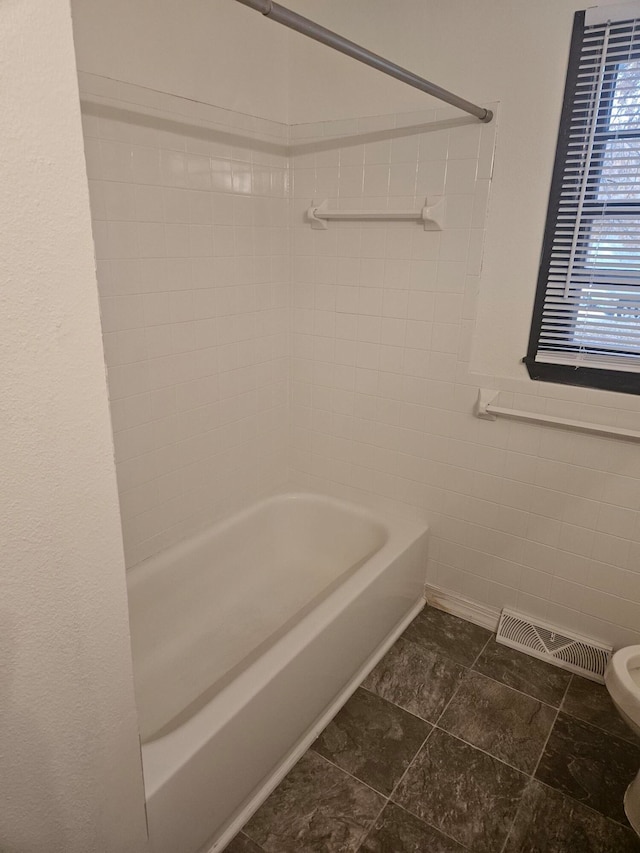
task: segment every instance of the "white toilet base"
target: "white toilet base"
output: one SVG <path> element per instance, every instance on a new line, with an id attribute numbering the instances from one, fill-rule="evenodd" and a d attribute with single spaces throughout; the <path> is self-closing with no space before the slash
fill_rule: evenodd
<path id="1" fill-rule="evenodd" d="M 625 812 L 632 827 L 639 836 L 640 834 L 640 770 L 625 792 L 624 804 Z"/>

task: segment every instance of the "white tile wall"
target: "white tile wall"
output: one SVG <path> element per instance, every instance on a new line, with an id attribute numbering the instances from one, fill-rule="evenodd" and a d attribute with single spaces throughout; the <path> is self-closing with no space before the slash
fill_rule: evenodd
<path id="1" fill-rule="evenodd" d="M 479 386 L 501 390 L 502 405 L 640 429 L 640 408 L 636 397 L 475 375 L 469 364 L 478 289 L 492 284 L 480 278 L 496 125 L 447 125 L 450 111 L 292 127 L 293 202 L 292 415 L 293 476 L 304 485 L 428 518 L 431 528 L 429 583 L 495 608 L 509 605 L 569 629 L 618 644 L 640 641 L 640 449 L 633 445 L 517 423 L 480 421 L 471 414 Z M 328 231 L 311 231 L 302 218 L 310 199 L 329 199 L 329 207 L 417 207 L 444 194 L 444 230 L 432 233 L 408 223 L 330 223 Z"/>
<path id="2" fill-rule="evenodd" d="M 283 483 L 323 490 L 428 519 L 432 530 L 429 583 L 492 607 L 514 606 L 532 615 L 616 644 L 640 641 L 640 455 L 637 446 L 516 423 L 478 421 L 471 412 L 479 386 L 500 389 L 502 405 L 640 429 L 638 397 L 477 375 L 470 365 L 478 288 L 492 285 L 482 278 L 482 255 L 497 122 L 482 126 L 454 118 L 449 110 L 288 127 L 89 75 L 81 75 L 86 144 L 125 544 L 129 566 Z M 331 223 L 327 231 L 312 231 L 303 216 L 311 200 L 328 198 L 330 206 L 420 208 L 427 197 L 430 204 L 442 197 L 443 231 L 427 232 L 412 223 Z"/>
<path id="3" fill-rule="evenodd" d="M 287 127 L 90 75 L 80 74 L 84 129 L 125 550 L 129 566 L 280 485 L 286 479 L 289 285 Z"/>

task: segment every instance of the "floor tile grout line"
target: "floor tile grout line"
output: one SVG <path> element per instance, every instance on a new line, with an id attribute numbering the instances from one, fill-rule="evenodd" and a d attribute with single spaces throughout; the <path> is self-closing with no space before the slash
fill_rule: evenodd
<path id="1" fill-rule="evenodd" d="M 392 700 L 382 696 L 369 688 L 365 687 L 361 684 L 360 687 L 370 693 L 388 702 L 394 706 L 420 720 L 432 726 L 435 726 L 459 689 L 467 674 L 471 671 L 470 666 L 461 663 L 443 652 L 432 652 L 436 657 L 443 658 L 453 663 L 464 670 L 464 674 L 460 678 L 459 682 L 444 708 L 437 717 L 435 721 L 430 720 L 417 714 L 402 706 Z M 428 650 L 424 647 L 413 641 L 405 639 L 404 641 L 409 643 L 423 652 L 433 650 Z M 485 643 L 475 659 L 477 660 L 491 638 L 489 638 Z M 404 639 L 402 635 L 397 639 Z"/>
<path id="2" fill-rule="evenodd" d="M 477 669 L 469 668 L 469 671 L 473 673 L 496 683 L 522 696 L 537 702 L 555 711 L 559 710 L 558 706 L 556 706 L 547 701 L 541 699 L 502 681 Z"/>
<path id="3" fill-rule="evenodd" d="M 558 707 L 558 710 L 562 710 L 566 700 L 568 694 L 574 679 L 575 675 L 572 673 L 570 677 L 568 682 L 567 687 L 564 693 L 561 701 Z"/>
<path id="4" fill-rule="evenodd" d="M 440 725 L 441 720 L 461 689 L 468 673 L 472 672 L 471 668 L 458 663 L 461 668 L 465 670 L 460 679 L 455 689 L 439 714 L 435 719 L 435 721 L 427 720 L 398 705 L 390 700 L 386 700 L 395 707 L 410 714 L 416 718 L 432 726 L 432 728 L 442 732 L 477 750 L 507 766 L 528 777 L 531 775 L 531 774 L 496 756 L 479 746 L 468 741 L 464 738 L 449 731 Z M 558 713 L 558 709 L 541 702 L 533 697 L 509 687 L 509 686 L 487 676 L 483 676 L 508 689 L 513 690 L 521 695 L 534 701 L 538 701 L 543 705 L 550 708 L 557 715 L 554 718 L 554 723 Z M 422 749 L 432 732 L 431 731 L 410 763 L 412 763 Z M 545 746 L 552 728 L 553 728 L 553 723 L 545 741 Z M 473 671 L 476 674 L 482 675 L 484 674 Z M 373 691 L 368 691 L 377 696 L 379 695 L 372 692 Z M 381 699 L 385 697 L 377 697 Z M 539 757 L 536 767 L 540 759 Z"/>
<path id="5" fill-rule="evenodd" d="M 476 656 L 472 664 L 468 666 L 460 665 L 464 667 L 465 671 L 460 679 L 456 688 L 440 713 L 433 725 L 441 730 L 438 724 L 460 690 L 463 683 L 467 680 L 468 674 L 472 671 L 472 667 L 480 657 L 482 653 L 492 639 L 493 634 L 486 641 Z"/>
<path id="6" fill-rule="evenodd" d="M 576 674 L 572 674 L 568 685 L 558 710 L 564 714 L 583 723 L 591 726 L 604 734 L 608 737 L 616 738 L 626 743 L 640 747 L 640 742 L 637 738 L 633 740 L 633 733 L 629 730 L 630 737 L 625 737 L 616 733 L 607 730 L 591 720 L 581 717 L 565 708 L 565 703 L 571 687 L 575 678 L 582 677 Z M 622 718 L 619 714 L 616 708 L 616 713 L 621 720 Z M 591 682 L 595 684 L 599 684 L 599 682 Z M 605 687 L 606 690 L 606 685 L 599 685 Z"/>
<path id="7" fill-rule="evenodd" d="M 242 836 L 248 840 L 252 844 L 256 846 L 261 853 L 265 853 L 264 848 L 259 844 L 252 839 L 246 833 L 243 828 L 236 834 L 232 840 L 233 842 L 236 838 L 240 838 Z"/>
<path id="8" fill-rule="evenodd" d="M 623 743 L 640 749 L 640 741 L 637 739 L 633 740 L 633 734 L 632 732 L 628 738 L 616 733 L 611 732 L 603 728 L 592 721 L 576 715 L 564 709 L 559 709 L 563 714 L 579 722 L 592 727 L 607 737 L 619 740 Z"/>
<path id="9" fill-rule="evenodd" d="M 486 641 L 472 662 L 468 667 L 469 670 L 472 670 L 491 641 L 493 639 L 497 636 L 493 632 Z"/>
<path id="10" fill-rule="evenodd" d="M 495 635 L 491 635 L 487 640 L 471 665 L 466 670 L 465 677 L 461 678 L 456 689 L 434 725 L 434 729 L 441 731 L 482 752 L 489 757 L 500 762 L 522 774 L 527 779 L 519 796 L 518 801 L 511 824 L 501 847 L 501 853 L 504 852 L 522 804 L 522 797 L 534 776 L 554 727 L 560 708 L 554 708 L 541 701 L 498 680 L 479 672 L 473 668 Z M 553 709 L 555 713 L 553 722 L 550 727 L 536 763 L 533 773 L 529 774 L 473 744 L 470 744 L 465 740 L 447 731 L 439 725 L 441 719 L 459 691 L 469 672 L 474 672 L 535 701 Z M 570 678 L 560 704 L 562 704 L 570 683 Z"/>
<path id="11" fill-rule="evenodd" d="M 625 743 L 634 743 L 621 736 L 607 731 L 596 724 L 566 710 L 566 699 L 577 675 L 571 673 L 557 707 L 501 681 L 474 668 L 485 650 L 496 637 L 492 633 L 483 644 L 473 661 L 469 664 L 463 664 L 445 652 L 427 648 L 412 640 L 403 638 L 407 643 L 423 652 L 430 652 L 438 657 L 447 659 L 462 670 L 456 687 L 434 723 L 366 687 L 359 685 L 365 691 L 431 727 L 428 733 L 388 795 L 383 793 L 310 747 L 320 758 L 355 781 L 361 784 L 383 799 L 382 805 L 356 842 L 355 852 L 360 850 L 375 827 L 385 809 L 392 804 L 432 829 L 467 849 L 464 845 L 393 799 L 408 773 L 436 729 L 514 770 L 526 778 L 513 819 L 500 850 L 504 853 L 522 806 L 524 793 L 533 783 L 541 785 L 559 797 L 573 801 L 601 819 L 630 832 L 629 825 L 609 816 L 548 783 L 536 779 L 536 775 L 558 720 L 560 713 L 593 727 L 607 737 L 613 737 Z M 529 773 L 498 757 L 486 750 L 443 728 L 439 723 L 467 680 L 469 671 L 554 710 L 554 717 L 533 770 Z M 245 833 L 243 828 L 239 834 L 243 834 L 264 853 L 263 848 Z"/>
<path id="12" fill-rule="evenodd" d="M 319 753 L 312 746 L 308 748 L 329 764 L 355 781 L 363 785 L 380 797 L 382 797 L 384 801 L 380 809 L 369 823 L 358 842 L 354 852 L 355 853 L 359 850 L 371 831 L 375 826 L 382 813 L 391 801 L 391 796 L 404 777 L 411 764 L 426 742 L 431 734 L 430 731 L 407 766 L 399 780 L 393 788 L 391 793 L 387 795 L 376 789 L 361 779 L 338 765 L 334 762 Z"/>
<path id="13" fill-rule="evenodd" d="M 436 651 L 428 649 L 412 640 L 408 640 L 401 635 L 401 639 L 417 648 L 423 652 L 427 651 L 431 651 L 434 655 L 452 662 L 458 666 L 462 667 L 465 671 L 472 672 L 503 686 L 523 696 L 538 702 L 554 711 L 558 710 L 558 706 L 517 688 L 481 671 L 474 668 L 482 653 L 490 642 L 496 637 L 494 633 L 484 644 L 477 656 L 471 664 L 464 664 L 444 652 L 440 650 Z M 428 720 L 389 699 L 385 700 L 391 703 L 422 720 L 435 724 Z M 367 687 L 360 685 L 364 689 L 373 694 L 379 696 L 375 691 Z M 568 689 L 568 685 L 560 701 L 563 702 Z M 580 719 L 582 719 L 571 713 L 570 716 Z M 606 730 L 600 729 L 607 734 Z"/>
<path id="14" fill-rule="evenodd" d="M 467 665 L 461 664 L 451 658 L 450 659 L 464 670 L 464 671 L 454 691 L 434 723 L 416 715 L 393 702 L 380 696 L 372 691 L 364 689 L 391 705 L 431 726 L 431 729 L 407 766 L 398 781 L 394 786 L 390 794 L 387 796 L 353 774 L 338 765 L 320 753 L 311 745 L 309 748 L 328 763 L 344 773 L 351 778 L 364 785 L 376 794 L 385 798 L 384 803 L 374 819 L 367 828 L 359 842 L 356 851 L 360 848 L 382 813 L 389 803 L 393 802 L 392 797 L 404 779 L 415 760 L 422 750 L 436 728 L 446 734 L 451 734 L 440 728 L 437 724 L 459 691 L 466 676 L 471 670 L 471 666 L 475 664 L 486 647 L 494 635 L 490 635 L 482 646 L 471 665 Z M 431 827 L 457 843 L 460 843 L 437 827 Z M 427 825 L 432 826 L 416 815 L 413 815 Z M 468 743 L 461 738 L 456 738 L 462 742 Z M 412 643 L 419 648 L 422 648 L 417 643 Z M 496 758 L 488 753 L 486 753 L 490 758 Z M 471 744 L 467 744 L 473 748 L 478 748 Z M 501 762 L 511 767 L 505 762 Z M 485 752 L 483 749 L 479 751 Z M 517 770 L 519 768 L 512 768 Z"/>
<path id="15" fill-rule="evenodd" d="M 434 728 L 447 734 L 485 754 L 489 757 L 519 772 L 528 779 L 528 785 L 532 782 L 544 785 L 548 789 L 561 796 L 569 799 L 586 808 L 603 819 L 611 822 L 626 829 L 630 829 L 629 825 L 621 822 L 588 805 L 565 791 L 539 779 L 535 776 L 560 713 L 560 708 L 554 708 L 555 714 L 554 721 L 550 728 L 533 771 L 529 773 L 520 769 L 476 745 L 471 743 L 439 726 L 438 724 L 434 724 Z M 513 822 L 505 841 L 505 846 L 513 827 Z M 520 802 L 514 820 L 520 807 Z M 500 850 L 504 852 L 504 845 Z"/>
<path id="16" fill-rule="evenodd" d="M 478 653 L 472 664 L 468 666 L 458 663 L 458 666 L 462 667 L 465 671 L 454 691 L 440 713 L 437 717 L 434 722 L 425 719 L 414 714 L 414 716 L 421 720 L 430 724 L 435 729 L 451 736 L 474 749 L 478 750 L 489 757 L 505 765 L 529 778 L 534 778 L 533 773 L 529 773 L 514 765 L 494 755 L 488 751 L 480 747 L 449 731 L 440 725 L 440 721 L 461 689 L 468 673 L 472 672 L 490 680 L 531 700 L 539 702 L 540 704 L 550 708 L 555 713 L 554 720 L 550 728 L 535 766 L 534 773 L 540 761 L 543 753 L 556 721 L 559 709 L 540 700 L 501 682 L 472 669 L 472 668 L 478 660 L 487 646 L 496 635 L 491 635 L 486 641 Z M 429 735 L 425 740 L 411 762 L 412 763 L 422 749 L 432 732 Z M 405 709 L 390 700 L 386 700 L 396 707 L 406 711 Z M 394 795 L 395 787 L 390 796 Z M 413 713 L 407 710 L 407 713 Z"/>
<path id="17" fill-rule="evenodd" d="M 311 751 L 316 755 L 355 781 L 363 785 L 380 797 L 386 798 L 387 795 L 375 788 L 370 784 L 364 781 L 350 772 L 341 767 L 333 761 L 320 753 L 312 747 L 311 745 L 307 751 Z"/>
<path id="18" fill-rule="evenodd" d="M 634 834 L 636 834 L 629 823 L 622 823 L 614 818 L 610 817 L 599 811 L 592 806 L 577 799 L 573 796 L 539 779 L 532 780 L 548 789 L 557 795 L 570 800 L 578 804 L 605 821 L 613 823 L 617 826 L 621 827 Z"/>
<path id="19" fill-rule="evenodd" d="M 556 710 L 553 722 L 550 728 L 535 766 L 531 774 L 531 778 L 535 779 L 539 767 L 547 747 L 549 741 L 552 735 L 560 713 L 560 708 L 556 709 Z"/>
<path id="20" fill-rule="evenodd" d="M 392 700 L 382 696 L 369 688 L 360 685 L 358 689 L 362 689 L 371 695 L 386 702 L 399 710 L 428 725 L 435 725 L 432 721 L 420 716 L 420 715 L 397 703 Z"/>
<path id="21" fill-rule="evenodd" d="M 489 638 L 485 641 L 471 664 L 463 663 L 441 648 L 428 647 L 412 639 L 408 638 L 403 634 L 397 639 L 409 644 L 424 653 L 430 653 L 437 656 L 445 658 L 460 666 L 470 669 L 477 661 L 484 650 L 495 634 L 491 634 Z"/>
<path id="22" fill-rule="evenodd" d="M 431 723 L 431 728 L 418 749 L 393 788 L 388 798 L 390 801 L 401 784 L 418 756 L 421 752 L 431 736 L 435 728 Z"/>
<path id="23" fill-rule="evenodd" d="M 379 819 L 389 803 L 389 799 L 385 799 L 383 804 L 379 811 L 371 821 L 364 831 L 356 846 L 354 853 L 358 853 L 367 839 L 372 830 L 374 829 Z"/>
<path id="24" fill-rule="evenodd" d="M 640 741 L 634 740 L 632 734 L 628 737 L 609 731 L 591 720 L 584 718 L 565 708 L 566 699 L 572 683 L 575 678 L 585 678 L 573 672 L 571 675 L 559 704 L 557 706 L 548 701 L 546 701 L 523 691 L 492 676 L 473 668 L 477 662 L 477 658 L 469 670 L 473 672 L 512 690 L 521 695 L 539 702 L 555 711 L 560 712 L 574 719 L 591 726 L 597 729 L 608 737 L 616 738 L 626 743 L 640 747 Z M 526 656 L 526 653 L 522 652 L 520 653 Z M 598 682 L 592 682 L 601 686 Z M 560 667 L 554 667 L 558 669 L 563 669 Z"/>
<path id="25" fill-rule="evenodd" d="M 424 746 L 431 735 L 433 729 L 433 725 L 424 739 L 413 757 L 401 775 L 397 782 L 393 787 L 389 795 L 386 797 L 382 807 L 374 820 L 370 825 L 360 841 L 356 849 L 356 853 L 366 839 L 366 838 L 373 827 L 386 807 L 388 806 L 395 791 L 401 783 L 409 769 Z"/>
<path id="26" fill-rule="evenodd" d="M 566 699 L 574 679 L 575 675 L 572 673 L 570 677 L 566 688 L 562 697 L 561 701 L 558 706 L 559 713 L 564 707 Z"/>
<path id="27" fill-rule="evenodd" d="M 529 781 L 521 793 L 518 804 L 503 843 L 500 849 L 500 853 L 505 853 L 508 844 L 513 832 L 519 814 L 523 804 L 524 793 L 531 783 Z"/>
<path id="28" fill-rule="evenodd" d="M 533 778 L 531 774 L 500 758 L 487 751 L 487 750 L 472 743 L 466 740 L 462 737 L 443 728 L 435 723 L 434 728 L 441 732 L 482 753 L 488 757 L 517 772 L 521 775 L 527 778 Z"/>
<path id="29" fill-rule="evenodd" d="M 397 806 L 430 828 L 433 829 L 462 847 L 464 850 L 468 850 L 467 846 L 463 844 L 452 836 L 445 832 L 439 827 L 435 826 L 417 815 L 401 804 L 392 799 L 395 793 L 403 781 L 418 756 L 422 751 L 436 727 L 432 723 L 432 729 L 423 742 L 415 755 L 394 787 L 384 808 L 390 803 Z"/>
<path id="30" fill-rule="evenodd" d="M 526 789 L 530 787 L 532 783 L 537 781 L 535 775 L 539 766 L 556 723 L 560 711 L 559 706 L 555 711 L 555 715 L 542 747 L 537 761 L 531 773 L 527 774 L 528 780 L 520 795 L 519 801 L 509 828 L 501 848 L 501 853 L 505 852 L 507 844 L 512 833 L 521 808 L 524 794 Z"/>
<path id="31" fill-rule="evenodd" d="M 526 789 L 531 785 L 529 781 L 521 793 L 513 818 L 510 824 L 502 845 L 500 849 L 500 853 L 505 853 L 508 844 L 511 837 L 522 806 L 523 797 Z"/>
<path id="32" fill-rule="evenodd" d="M 454 738 L 474 749 L 475 749 L 524 776 L 528 778 L 533 778 L 530 773 L 504 759 L 497 756 L 485 749 L 465 739 L 459 735 L 446 729 L 438 724 L 434 724 L 434 728 L 441 732 Z"/>
<path id="33" fill-rule="evenodd" d="M 392 805 L 402 811 L 422 824 L 438 833 L 449 840 L 451 840 L 465 851 L 469 851 L 471 852 L 467 845 L 458 840 L 440 828 L 427 821 L 408 809 L 407 807 L 395 801 L 390 799 L 385 808 L 389 805 Z M 361 843 L 365 843 L 366 837 L 365 837 Z"/>
<path id="34" fill-rule="evenodd" d="M 495 638 L 495 634 L 491 634 L 487 639 L 471 664 L 467 666 L 461 664 L 457 664 L 464 669 L 464 673 L 461 677 L 458 684 L 436 720 L 431 731 L 410 763 L 405 771 L 405 772 L 392 791 L 389 797 L 389 801 L 394 802 L 392 798 L 404 778 L 429 739 L 435 730 L 441 731 L 445 734 L 450 736 L 469 746 L 473 749 L 477 749 L 492 759 L 498 761 L 506 766 L 507 766 L 529 779 L 529 774 L 500 759 L 488 752 L 473 744 L 468 743 L 467 741 L 447 731 L 439 725 L 440 721 L 460 690 L 467 677 L 470 672 L 478 672 L 471 668 L 475 665 L 484 651 L 491 641 L 491 640 Z M 557 713 L 554 718 L 554 722 L 551 726 L 538 760 L 539 762 L 556 719 L 558 711 L 557 709 L 553 709 Z M 513 826 L 513 822 L 512 824 L 505 838 L 504 844 L 501 850 L 504 850 L 504 848 L 511 832 Z M 513 821 L 514 823 L 521 804 L 521 799 L 519 799 Z M 510 689 L 515 689 L 503 684 L 495 679 L 489 679 Z M 520 797 L 529 783 L 528 780 L 523 787 Z M 534 698 L 516 690 L 515 692 L 521 693 L 529 698 Z M 432 827 L 438 831 L 443 832 L 437 827 Z M 457 839 L 447 836 L 458 843 Z M 430 826 L 432 826 L 425 821 L 422 822 Z M 481 672 L 477 674 L 483 675 Z M 488 675 L 484 677 L 490 678 Z M 445 835 L 447 833 L 441 833 Z M 541 700 L 533 700 L 537 701 Z"/>

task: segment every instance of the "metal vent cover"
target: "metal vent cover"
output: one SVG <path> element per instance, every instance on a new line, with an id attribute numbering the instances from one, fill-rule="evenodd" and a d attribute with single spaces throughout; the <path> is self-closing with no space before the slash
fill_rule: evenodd
<path id="1" fill-rule="evenodd" d="M 604 683 L 604 673 L 612 653 L 613 648 L 577 635 L 573 635 L 538 620 L 533 621 L 525 615 L 504 608 L 501 615 L 496 638 L 498 642 L 600 683 Z"/>

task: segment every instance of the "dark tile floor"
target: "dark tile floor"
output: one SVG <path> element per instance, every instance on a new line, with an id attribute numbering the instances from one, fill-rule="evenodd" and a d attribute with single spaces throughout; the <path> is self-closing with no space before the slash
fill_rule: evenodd
<path id="1" fill-rule="evenodd" d="M 489 631 L 429 607 L 419 615 L 227 849 L 227 853 L 499 853 L 640 853 L 640 841 L 629 827 L 623 811 L 623 792 L 640 766 L 640 745 L 618 716 L 604 687 L 497 644 Z"/>

